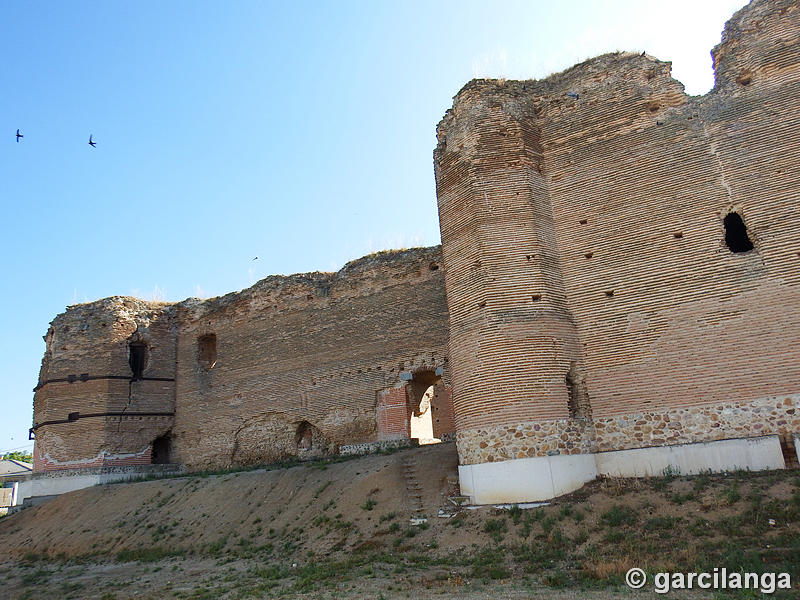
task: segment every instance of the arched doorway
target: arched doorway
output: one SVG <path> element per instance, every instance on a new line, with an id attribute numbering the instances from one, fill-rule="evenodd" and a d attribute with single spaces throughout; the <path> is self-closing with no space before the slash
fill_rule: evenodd
<path id="1" fill-rule="evenodd" d="M 441 376 L 435 370 L 429 369 L 414 371 L 411 381 L 406 386 L 408 404 L 410 429 L 409 434 L 412 439 L 418 439 L 420 444 L 440 443 L 447 436 L 454 433 L 453 413 L 449 395 Z"/>

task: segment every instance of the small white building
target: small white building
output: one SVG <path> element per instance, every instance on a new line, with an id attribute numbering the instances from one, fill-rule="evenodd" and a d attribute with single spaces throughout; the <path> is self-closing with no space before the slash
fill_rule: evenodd
<path id="1" fill-rule="evenodd" d="M 33 465 L 29 463 L 21 461 L 9 459 L 2 459 L 0 462 L 0 491 L 0 515 L 6 514 L 11 507 L 21 504 L 23 499 L 19 493 L 20 483 L 30 480 L 32 473 Z"/>

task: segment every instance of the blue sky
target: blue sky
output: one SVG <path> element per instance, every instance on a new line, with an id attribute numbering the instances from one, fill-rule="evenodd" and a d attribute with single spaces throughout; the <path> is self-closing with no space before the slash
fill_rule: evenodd
<path id="1" fill-rule="evenodd" d="M 540 78 L 605 51 L 639 50 L 673 62 L 673 74 L 693 94 L 703 94 L 714 85 L 709 50 L 719 42 L 723 24 L 744 2 L 737 0 L 655 3 L 637 1 L 553 2 L 261 2 L 244 1 L 35 2 L 8 0 L 0 4 L 0 75 L 5 87 L 0 99 L 0 167 L 4 228 L 0 243 L 3 260 L 0 362 L 1 396 L 0 451 L 32 447 L 26 436 L 32 420 L 32 389 L 36 384 L 48 323 L 68 305 L 118 294 L 173 301 L 192 296 L 210 297 L 241 289 L 268 275 L 340 268 L 345 262 L 377 250 L 439 243 L 432 160 L 436 126 L 459 89 L 472 77 Z M 93 149 L 87 144 L 90 132 L 99 145 Z M 16 128 L 26 137 L 15 143 Z"/>

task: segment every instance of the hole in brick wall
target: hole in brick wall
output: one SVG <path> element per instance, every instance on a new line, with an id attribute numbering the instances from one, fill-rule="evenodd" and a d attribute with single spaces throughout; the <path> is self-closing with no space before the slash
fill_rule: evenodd
<path id="1" fill-rule="evenodd" d="M 526 260 L 530 261 L 533 257 L 533 255 L 526 255 Z"/>
<path id="2" fill-rule="evenodd" d="M 481 301 L 478 306 L 481 308 L 486 307 L 486 301 Z"/>
<path id="3" fill-rule="evenodd" d="M 172 442 L 171 435 L 168 433 L 157 438 L 152 442 L 151 459 L 152 464 L 169 464 L 171 460 L 172 448 Z"/>
<path id="4" fill-rule="evenodd" d="M 298 425 L 295 437 L 295 441 L 298 452 L 311 450 L 313 446 L 313 428 L 307 421 L 303 421 Z"/>
<path id="5" fill-rule="evenodd" d="M 589 259 L 593 257 L 593 252 L 589 252 L 584 254 L 585 258 Z"/>
<path id="6" fill-rule="evenodd" d="M 725 243 L 729 250 L 734 253 L 742 253 L 750 251 L 754 248 L 753 244 L 748 235 L 747 229 L 741 215 L 735 212 L 731 212 L 725 216 L 723 222 L 725 230 Z"/>
<path id="7" fill-rule="evenodd" d="M 435 263 L 431 263 L 429 266 L 429 267 L 431 271 L 435 271 L 439 269 L 439 265 Z"/>
<path id="8" fill-rule="evenodd" d="M 659 111 L 661 107 L 659 103 L 655 101 L 651 101 L 647 103 L 647 107 L 648 109 L 651 113 L 655 113 Z"/>
<path id="9" fill-rule="evenodd" d="M 580 224 L 584 225 L 588 223 L 588 220 L 586 219 L 581 219 L 583 220 L 579 220 L 579 224 Z"/>
<path id="10" fill-rule="evenodd" d="M 542 296 L 541 294 L 533 294 L 532 296 L 532 300 L 535 301 L 537 301 L 541 300 Z"/>
<path id="11" fill-rule="evenodd" d="M 577 362 L 571 361 L 569 370 L 565 376 L 565 384 L 567 389 L 568 399 L 568 409 L 570 418 L 575 418 L 590 417 L 591 409 L 582 371 Z"/>
<path id="12" fill-rule="evenodd" d="M 216 335 L 212 333 L 203 335 L 198 338 L 198 361 L 202 367 L 208 370 L 214 367 L 217 359 L 217 340 Z"/>
<path id="13" fill-rule="evenodd" d="M 683 237 L 683 233 L 681 232 L 674 232 L 673 235 L 675 239 L 682 239 Z"/>
<path id="14" fill-rule="evenodd" d="M 147 362 L 147 346 L 144 342 L 138 341 L 129 343 L 129 365 L 132 371 L 133 379 L 141 379 Z"/>
<path id="15" fill-rule="evenodd" d="M 614 295 L 614 291 L 612 290 L 607 290 L 609 291 L 605 291 L 605 295 L 608 297 L 613 297 Z"/>
<path id="16" fill-rule="evenodd" d="M 748 72 L 744 72 L 739 75 L 736 79 L 736 81 L 739 85 L 746 86 L 750 85 L 752 81 L 752 74 Z"/>

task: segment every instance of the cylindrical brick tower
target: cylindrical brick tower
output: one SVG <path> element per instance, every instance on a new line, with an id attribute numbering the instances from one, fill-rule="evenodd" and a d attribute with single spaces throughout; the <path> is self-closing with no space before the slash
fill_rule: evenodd
<path id="1" fill-rule="evenodd" d="M 175 365 L 175 333 L 170 310 L 164 306 L 130 298 L 115 297 L 70 307 L 53 321 L 45 337 L 46 349 L 34 398 L 34 471 L 45 471 L 142 465 L 154 462 L 169 462 L 169 432 L 174 423 Z"/>
<path id="2" fill-rule="evenodd" d="M 450 327 L 449 351 L 462 492 L 481 502 L 538 500 L 573 490 L 595 476 L 589 402 L 582 383 L 581 351 L 576 326 L 567 306 L 548 187 L 544 169 L 535 104 L 526 83 L 477 80 L 465 86 L 439 126 L 435 166 Z"/>

